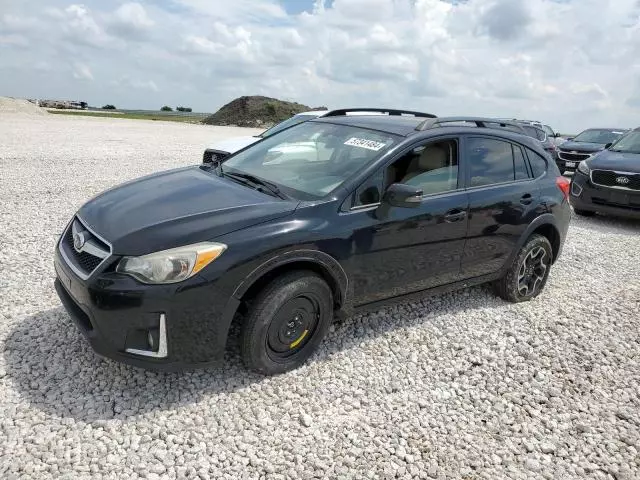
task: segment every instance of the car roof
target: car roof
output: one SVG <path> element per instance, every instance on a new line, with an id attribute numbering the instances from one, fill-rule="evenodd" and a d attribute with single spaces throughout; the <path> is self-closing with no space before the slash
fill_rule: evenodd
<path id="1" fill-rule="evenodd" d="M 317 122 L 330 123 L 382 131 L 403 136 L 407 136 L 416 133 L 416 127 L 424 121 L 424 118 L 411 116 L 389 115 L 378 114 L 364 115 L 358 115 L 336 116 L 315 119 L 310 121 Z"/>
<path id="2" fill-rule="evenodd" d="M 419 138 L 428 138 L 441 135 L 454 134 L 478 134 L 498 136 L 528 146 L 537 150 L 540 148 L 541 142 L 525 134 L 504 128 L 464 126 L 449 126 L 445 124 L 422 130 L 416 129 L 426 121 L 423 117 L 388 115 L 372 115 L 370 116 L 340 116 L 314 119 L 310 122 L 331 123 L 381 131 L 406 137 L 413 136 L 419 136 Z"/>
<path id="3" fill-rule="evenodd" d="M 582 130 L 584 131 L 597 130 L 616 131 L 621 131 L 625 132 L 631 130 L 628 128 L 618 128 L 600 127 L 593 127 Z"/>

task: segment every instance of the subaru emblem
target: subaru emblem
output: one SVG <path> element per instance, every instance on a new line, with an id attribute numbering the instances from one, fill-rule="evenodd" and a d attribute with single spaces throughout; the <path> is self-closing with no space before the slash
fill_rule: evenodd
<path id="1" fill-rule="evenodd" d="M 86 242 L 86 238 L 85 237 L 84 232 L 74 232 L 73 237 L 73 245 L 75 250 L 79 252 L 81 252 Z"/>

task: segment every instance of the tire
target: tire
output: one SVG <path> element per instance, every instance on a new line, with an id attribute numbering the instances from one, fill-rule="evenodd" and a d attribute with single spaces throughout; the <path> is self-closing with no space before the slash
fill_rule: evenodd
<path id="1" fill-rule="evenodd" d="M 293 271 L 275 279 L 260 292 L 252 303 L 242 330 L 241 345 L 241 355 L 247 368 L 265 375 L 271 375 L 285 372 L 296 368 L 305 362 L 314 352 L 326 334 L 333 319 L 333 297 L 331 289 L 319 275 L 309 271 Z"/>
<path id="2" fill-rule="evenodd" d="M 538 296 L 545 287 L 550 270 L 553 256 L 551 244 L 547 238 L 538 234 L 533 234 L 520 250 L 506 274 L 500 279 L 494 283 L 494 288 L 498 296 L 507 301 L 514 303 L 528 301 Z M 543 267 L 539 265 L 538 260 L 542 263 Z M 523 265 L 527 259 L 527 266 Z"/>
<path id="3" fill-rule="evenodd" d="M 574 211 L 577 215 L 581 216 L 590 217 L 595 215 L 595 212 L 586 210 L 575 209 L 574 207 Z"/>

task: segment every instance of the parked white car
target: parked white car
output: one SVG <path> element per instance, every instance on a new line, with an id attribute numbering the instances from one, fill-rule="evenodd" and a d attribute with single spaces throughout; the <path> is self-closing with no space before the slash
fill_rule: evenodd
<path id="1" fill-rule="evenodd" d="M 300 113 L 270 128 L 256 136 L 235 137 L 215 144 L 204 150 L 203 163 L 209 163 L 216 162 L 260 140 L 297 124 L 315 119 L 338 111 L 320 110 Z M 268 162 L 274 164 L 292 159 L 315 161 L 320 154 L 318 149 L 322 148 L 313 142 L 294 144 L 283 144 L 268 152 L 274 159 Z M 419 112 L 401 112 L 395 110 L 356 108 L 354 109 L 343 109 L 339 111 L 344 115 L 382 115 L 389 114 L 394 115 L 407 114 L 426 115 Z"/>
<path id="2" fill-rule="evenodd" d="M 203 162 L 208 163 L 219 160 L 248 146 L 259 141 L 264 138 L 294 125 L 308 121 L 322 116 L 329 112 L 328 110 L 319 110 L 300 113 L 266 130 L 260 134 L 255 136 L 245 136 L 232 138 L 215 144 L 205 149 L 203 157 Z"/>

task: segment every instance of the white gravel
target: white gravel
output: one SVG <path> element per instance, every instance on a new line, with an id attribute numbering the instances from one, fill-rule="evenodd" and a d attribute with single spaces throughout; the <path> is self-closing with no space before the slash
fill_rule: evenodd
<path id="1" fill-rule="evenodd" d="M 203 478 L 453 478 L 460 479 L 547 478 L 640 479 L 640 222 L 599 218 L 573 220 L 563 256 L 541 298 L 522 306 L 504 303 L 482 287 L 388 309 L 337 324 L 309 364 L 284 376 L 264 378 L 245 372 L 234 348 L 221 369 L 180 374 L 151 373 L 97 359 L 61 308 L 53 288 L 52 250 L 63 225 L 83 202 L 105 188 L 152 171 L 199 162 L 203 146 L 211 140 L 241 133 L 237 129 L 110 119 L 51 117 L 29 118 L 0 116 L 0 403 L 0 478 Z"/>

